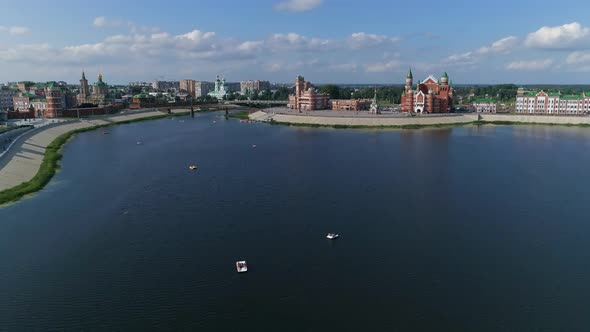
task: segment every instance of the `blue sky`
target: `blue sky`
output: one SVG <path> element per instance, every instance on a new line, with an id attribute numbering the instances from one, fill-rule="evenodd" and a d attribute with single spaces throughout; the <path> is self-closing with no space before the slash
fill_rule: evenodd
<path id="1" fill-rule="evenodd" d="M 454 83 L 538 83 L 587 84 L 590 71 L 590 1 L 539 1 L 534 2 L 497 0 L 479 3 L 474 1 L 312 0 L 257 0 L 248 2 L 233 0 L 145 1 L 54 1 L 50 7 L 45 0 L 28 0 L 25 5 L 18 0 L 2 0 L 0 26 L 0 82 L 24 80 L 63 80 L 76 83 L 83 69 L 93 78 L 100 70 L 108 83 L 126 83 L 130 81 L 177 80 L 187 78 L 212 81 L 218 73 L 233 81 L 248 79 L 265 79 L 274 82 L 291 82 L 299 73 L 314 83 L 402 83 L 409 67 L 413 69 L 416 80 L 447 71 Z"/>

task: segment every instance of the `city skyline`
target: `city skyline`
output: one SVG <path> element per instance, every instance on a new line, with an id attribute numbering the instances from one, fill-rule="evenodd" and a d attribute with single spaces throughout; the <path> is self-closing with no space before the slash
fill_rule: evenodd
<path id="1" fill-rule="evenodd" d="M 137 5 L 108 0 L 98 3 L 60 2 L 61 6 L 45 6 L 41 1 L 33 0 L 28 3 L 43 10 L 27 12 L 27 20 L 22 20 L 22 3 L 9 0 L 3 5 L 4 19 L 0 24 L 0 82 L 29 80 L 34 81 L 62 80 L 75 84 L 85 70 L 91 83 L 99 72 L 112 84 L 125 84 L 130 81 L 141 81 L 193 79 L 212 81 L 218 73 L 231 81 L 257 79 L 283 83 L 291 82 L 296 75 L 304 75 L 318 84 L 331 83 L 403 84 L 404 73 L 411 67 L 418 80 L 448 71 L 456 84 L 584 84 L 586 74 L 590 69 L 590 23 L 580 15 L 590 4 L 580 1 L 563 1 L 559 11 L 535 10 L 527 3 L 514 4 L 504 0 L 470 6 L 461 1 L 392 4 L 384 0 L 371 0 L 363 2 L 326 0 L 264 0 L 247 5 L 237 1 L 216 1 L 182 2 L 174 6 L 154 1 L 144 1 L 140 11 Z M 545 0 L 535 3 L 541 8 L 549 8 L 552 4 Z M 46 17 L 54 19 L 47 25 Z"/>

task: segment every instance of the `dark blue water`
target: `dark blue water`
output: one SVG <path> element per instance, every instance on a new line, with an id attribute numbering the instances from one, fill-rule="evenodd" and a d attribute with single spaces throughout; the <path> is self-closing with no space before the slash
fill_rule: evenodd
<path id="1" fill-rule="evenodd" d="M 217 113 L 111 127 L 108 136 L 99 131 L 80 134 L 65 147 L 62 169 L 43 192 L 0 210 L 0 330 L 78 330 L 309 331 L 587 331 L 590 325 L 590 199 L 590 129 L 533 126 L 465 127 L 431 130 L 375 131 L 301 128 L 224 121 Z M 234 262 L 245 258 L 249 264 L 248 274 L 236 274 Z M 329 232 L 339 232 L 342 238 L 331 242 L 324 237 Z M 192 163 L 200 167 L 195 173 L 187 169 Z"/>

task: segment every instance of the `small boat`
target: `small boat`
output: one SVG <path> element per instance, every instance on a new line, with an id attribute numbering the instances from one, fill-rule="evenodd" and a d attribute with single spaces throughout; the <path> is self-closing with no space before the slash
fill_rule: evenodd
<path id="1" fill-rule="evenodd" d="M 197 168 L 197 166 L 193 165 L 189 166 L 189 169 L 192 170 L 196 170 Z"/>
<path id="2" fill-rule="evenodd" d="M 138 140 L 137 145 L 141 145 L 143 143 L 139 141 Z"/>
<path id="3" fill-rule="evenodd" d="M 253 143 L 252 148 L 256 148 L 257 147 L 255 143 L 254 145 Z"/>
<path id="4" fill-rule="evenodd" d="M 339 235 L 334 233 L 328 233 L 327 238 L 330 239 L 335 239 L 339 237 Z"/>
<path id="5" fill-rule="evenodd" d="M 106 131 L 103 131 L 104 136 L 105 135 L 110 133 Z"/>
<path id="6" fill-rule="evenodd" d="M 246 261 L 238 261 L 237 263 L 236 261 L 236 266 L 237 272 L 241 273 L 243 272 L 247 272 L 247 265 Z"/>

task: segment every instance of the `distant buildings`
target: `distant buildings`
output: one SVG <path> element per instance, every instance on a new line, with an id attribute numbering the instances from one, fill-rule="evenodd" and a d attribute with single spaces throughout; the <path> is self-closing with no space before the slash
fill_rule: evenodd
<path id="1" fill-rule="evenodd" d="M 401 97 L 401 106 L 403 112 L 430 113 L 449 113 L 453 106 L 453 93 L 452 82 L 450 82 L 446 71 L 443 75 L 440 82 L 431 75 L 423 81 L 418 83 L 415 89 L 413 89 L 413 75 L 411 69 L 407 75 L 405 89 Z"/>
<path id="2" fill-rule="evenodd" d="M 97 77 L 97 82 L 93 85 L 91 90 L 87 80 L 83 71 L 82 76 L 80 80 L 80 89 L 76 99 L 79 106 L 80 105 L 88 103 L 92 104 L 103 105 L 108 104 L 110 101 L 108 96 L 109 92 L 109 87 L 103 80 L 102 74 L 99 73 Z"/>
<path id="3" fill-rule="evenodd" d="M 50 82 L 46 84 L 35 84 L 31 82 L 19 82 L 18 85 L 20 91 L 13 97 L 13 108 L 15 112 L 22 113 L 23 117 L 56 117 L 62 114 L 60 112 L 66 109 L 66 99 L 64 91 L 54 82 Z M 17 118 L 21 117 L 17 113 Z"/>
<path id="4" fill-rule="evenodd" d="M 179 82 L 179 85 L 180 91 L 185 92 L 194 97 L 196 96 L 196 81 L 191 79 L 184 79 Z"/>
<path id="5" fill-rule="evenodd" d="M 180 88 L 180 82 L 178 81 L 156 81 L 152 82 L 152 88 L 157 91 L 163 91 L 165 92 L 169 90 L 173 90 L 178 91 Z"/>
<path id="6" fill-rule="evenodd" d="M 0 86 L 0 110 L 6 110 L 13 107 L 13 97 L 18 94 L 18 90 L 8 86 Z"/>
<path id="7" fill-rule="evenodd" d="M 202 97 L 207 96 L 209 92 L 213 91 L 216 85 L 212 82 L 202 81 L 196 81 L 195 86 L 195 96 L 198 97 Z"/>
<path id="8" fill-rule="evenodd" d="M 550 93 L 542 91 L 537 92 L 531 91 L 526 91 L 522 88 L 519 88 L 517 93 L 516 102 L 516 113 L 543 114 L 559 114 L 570 115 L 583 114 L 586 112 L 590 111 L 590 94 L 582 93 L 583 94 L 566 95 L 559 93 Z"/>
<path id="9" fill-rule="evenodd" d="M 313 88 L 309 82 L 306 82 L 302 76 L 297 76 L 295 84 L 295 94 L 289 96 L 289 101 L 288 108 L 302 111 L 321 110 L 329 108 L 329 95 L 319 93 Z"/>
<path id="10" fill-rule="evenodd" d="M 480 99 L 476 99 L 471 103 L 470 108 L 471 111 L 479 113 L 496 113 L 496 103 L 493 99 L 485 98 L 478 98 Z"/>
<path id="11" fill-rule="evenodd" d="M 268 81 L 254 80 L 247 80 L 245 81 L 241 81 L 240 84 L 240 89 L 241 93 L 245 95 L 250 93 L 263 91 L 266 90 L 270 90 L 270 82 Z"/>
<path id="12" fill-rule="evenodd" d="M 209 96 L 222 100 L 225 96 L 231 93 L 240 91 L 240 83 L 226 83 L 226 78 L 220 79 L 219 74 L 216 78 L 214 85 L 214 89 L 208 93 Z"/>

